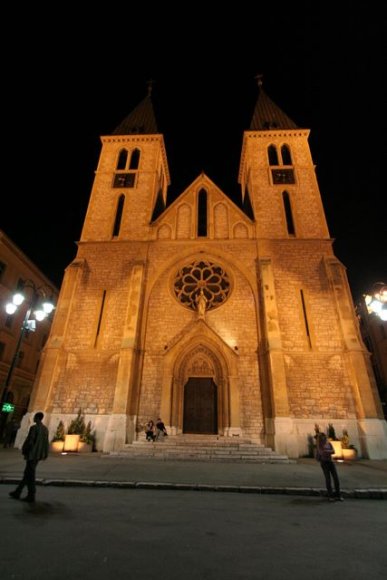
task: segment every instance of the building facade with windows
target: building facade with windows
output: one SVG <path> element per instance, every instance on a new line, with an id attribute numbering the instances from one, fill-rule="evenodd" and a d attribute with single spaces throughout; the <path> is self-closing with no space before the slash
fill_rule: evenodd
<path id="1" fill-rule="evenodd" d="M 306 454 L 316 422 L 322 429 L 331 422 L 339 435 L 346 428 L 352 441 L 365 457 L 387 457 L 387 431 L 368 355 L 361 338 L 344 267 L 334 254 L 308 142 L 309 130 L 299 127 L 260 89 L 250 128 L 244 133 L 239 176 L 243 204 L 237 205 L 203 172 L 170 204 L 166 203 L 170 178 L 163 136 L 158 131 L 149 94 L 110 135 L 101 137 L 102 148 L 76 258 L 67 267 L 51 332 L 29 410 L 42 410 L 49 415 L 51 433 L 61 419 L 67 424 L 81 408 L 96 431 L 98 449 L 110 452 L 144 437 L 144 424 L 161 416 L 171 437 L 182 437 L 186 434 L 212 434 L 220 438 L 246 438 L 294 458 Z"/>
<path id="2" fill-rule="evenodd" d="M 360 325 L 360 329 L 363 340 L 370 353 L 371 360 L 382 405 L 385 418 L 387 419 L 387 321 L 383 320 L 376 314 L 368 311 L 365 301 L 363 300 L 356 305 Z"/>
<path id="3" fill-rule="evenodd" d="M 12 301 L 12 296 L 17 290 L 22 290 L 27 280 L 33 281 L 36 287 L 46 287 L 56 303 L 58 290 L 33 263 L 12 241 L 4 232 L 0 230 L 0 372 L 0 397 L 2 402 L 7 401 L 15 405 L 12 415 L 1 414 L 1 426 L 12 416 L 18 423 L 27 411 L 34 381 L 41 360 L 43 349 L 50 331 L 51 319 L 37 323 L 35 332 L 25 332 L 8 388 L 5 388 L 6 379 L 15 354 L 24 317 L 28 308 L 29 300 L 28 289 L 25 293 L 27 299 L 14 315 L 8 315 L 5 310 L 5 303 Z"/>

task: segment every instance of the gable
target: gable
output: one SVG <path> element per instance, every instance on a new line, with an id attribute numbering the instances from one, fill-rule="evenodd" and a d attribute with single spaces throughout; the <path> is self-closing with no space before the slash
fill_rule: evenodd
<path id="1" fill-rule="evenodd" d="M 242 238 L 249 239 L 253 237 L 253 223 L 235 203 L 229 198 L 206 175 L 202 174 L 153 222 L 154 234 L 157 239 L 219 239 L 227 239 Z M 203 218 L 203 206 L 206 202 L 205 214 Z M 203 220 L 207 223 L 203 233 Z"/>

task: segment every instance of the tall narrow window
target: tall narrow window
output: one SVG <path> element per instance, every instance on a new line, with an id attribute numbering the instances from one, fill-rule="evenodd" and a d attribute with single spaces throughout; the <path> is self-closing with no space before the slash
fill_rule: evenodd
<path id="1" fill-rule="evenodd" d="M 122 170 L 126 169 L 126 165 L 128 156 L 128 152 L 126 149 L 122 149 L 119 154 L 116 170 Z"/>
<path id="2" fill-rule="evenodd" d="M 275 146 L 274 145 L 270 145 L 268 148 L 268 152 L 269 164 L 271 166 L 275 166 L 279 165 L 278 158 L 277 150 Z"/>
<path id="3" fill-rule="evenodd" d="M 283 146 L 282 144 L 281 150 L 282 164 L 285 165 L 292 165 L 292 161 L 291 156 L 290 149 L 288 145 L 284 144 Z"/>
<path id="4" fill-rule="evenodd" d="M 119 235 L 122 217 L 125 199 L 125 195 L 121 194 L 118 200 L 117 208 L 116 213 L 113 231 L 113 237 L 117 236 Z"/>
<path id="5" fill-rule="evenodd" d="M 105 301 L 106 297 L 106 290 L 103 291 L 103 292 L 101 304 L 100 311 L 97 328 L 96 333 L 95 342 L 94 346 L 96 346 L 97 342 L 100 332 L 101 326 L 104 310 Z"/>
<path id="6" fill-rule="evenodd" d="M 134 149 L 131 156 L 130 162 L 129 169 L 138 169 L 140 157 L 140 150 L 138 149 Z"/>
<path id="7" fill-rule="evenodd" d="M 295 234 L 295 230 L 292 212 L 289 193 L 285 190 L 282 195 L 283 197 L 283 201 L 286 219 L 287 229 L 288 234 L 294 236 Z"/>
<path id="8" fill-rule="evenodd" d="M 312 345 L 311 340 L 310 331 L 307 314 L 305 300 L 304 294 L 303 290 L 300 290 L 301 303 L 303 312 L 303 314 L 305 329 L 309 346 L 311 348 Z"/>
<path id="9" fill-rule="evenodd" d="M 197 225 L 197 232 L 199 237 L 203 237 L 207 236 L 207 192 L 203 189 L 199 191 L 198 199 L 198 203 L 197 210 L 198 208 Z"/>

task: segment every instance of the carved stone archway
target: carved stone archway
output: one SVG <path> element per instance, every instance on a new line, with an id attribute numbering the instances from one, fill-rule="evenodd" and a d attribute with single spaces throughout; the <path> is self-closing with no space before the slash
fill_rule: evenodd
<path id="1" fill-rule="evenodd" d="M 227 380 L 224 376 L 225 372 L 218 358 L 210 348 L 203 344 L 198 344 L 183 355 L 177 363 L 175 369 L 173 385 L 172 414 L 172 421 L 178 432 L 183 432 L 184 398 L 184 389 L 189 380 L 196 378 L 206 378 L 211 379 L 217 387 L 217 425 L 219 433 L 223 433 L 228 412 L 225 408 L 225 402 L 227 398 L 224 393 Z"/>
<path id="2" fill-rule="evenodd" d="M 190 378 L 201 377 L 211 380 L 216 385 L 217 433 L 224 436 L 241 435 L 240 420 L 239 388 L 238 371 L 237 367 L 238 357 L 208 326 L 203 320 L 197 320 L 189 330 L 180 337 L 165 355 L 164 364 L 161 409 L 162 416 L 172 435 L 181 434 L 183 430 L 184 387 Z"/>

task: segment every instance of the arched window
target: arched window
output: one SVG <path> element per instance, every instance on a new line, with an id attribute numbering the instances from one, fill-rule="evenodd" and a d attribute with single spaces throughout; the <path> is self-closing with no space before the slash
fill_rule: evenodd
<path id="1" fill-rule="evenodd" d="M 284 144 L 281 148 L 282 164 L 285 165 L 292 165 L 292 161 L 291 156 L 290 149 L 288 145 Z"/>
<path id="2" fill-rule="evenodd" d="M 116 213 L 113 231 L 113 237 L 115 237 L 119 235 L 124 205 L 125 199 L 125 195 L 121 194 L 118 200 L 117 208 Z"/>
<path id="3" fill-rule="evenodd" d="M 198 203 L 197 210 L 198 208 L 197 223 L 197 234 L 199 237 L 203 237 L 207 236 L 207 192 L 203 189 L 201 189 L 198 196 Z"/>
<path id="4" fill-rule="evenodd" d="M 285 213 L 286 218 L 287 230 L 288 234 L 291 235 L 295 235 L 295 230 L 291 206 L 289 193 L 285 190 L 282 194 Z"/>
<path id="5" fill-rule="evenodd" d="M 122 170 L 126 168 L 126 165 L 128 156 L 128 152 L 126 149 L 122 149 L 119 154 L 116 170 Z"/>
<path id="6" fill-rule="evenodd" d="M 274 166 L 279 165 L 278 158 L 277 150 L 275 146 L 274 145 L 270 145 L 268 148 L 268 152 L 269 164 L 271 166 L 276 165 Z"/>
<path id="7" fill-rule="evenodd" d="M 129 169 L 138 169 L 140 157 L 140 150 L 138 149 L 134 149 L 131 156 L 130 162 Z"/>

